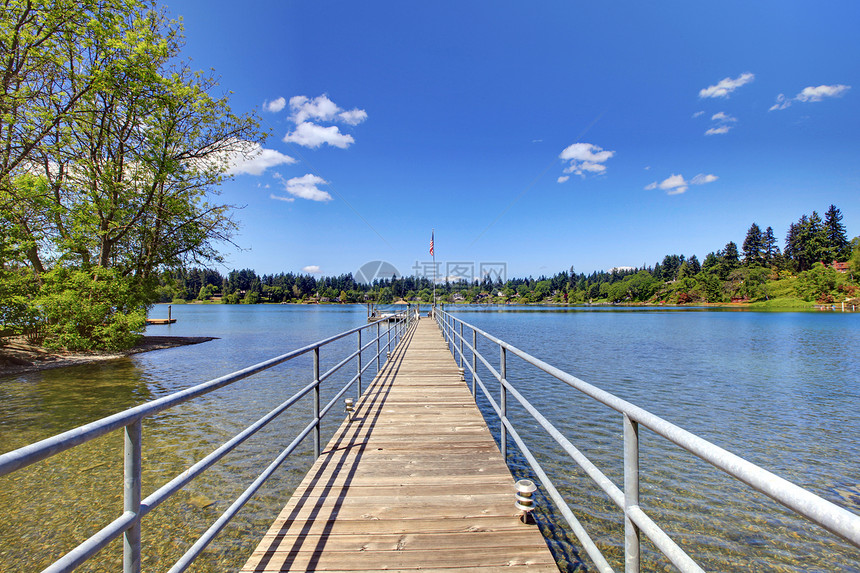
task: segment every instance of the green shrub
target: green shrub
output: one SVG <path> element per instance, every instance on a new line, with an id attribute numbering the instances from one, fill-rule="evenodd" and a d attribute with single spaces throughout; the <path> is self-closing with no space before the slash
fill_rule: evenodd
<path id="1" fill-rule="evenodd" d="M 137 343 L 145 326 L 146 312 L 144 306 L 140 304 L 129 280 L 121 276 L 114 270 L 97 267 L 88 271 L 65 269 L 56 269 L 42 275 L 43 284 L 30 306 L 34 315 L 38 317 L 35 333 L 42 338 L 46 347 L 55 349 L 82 350 L 108 349 L 113 350 L 127 349 Z"/>

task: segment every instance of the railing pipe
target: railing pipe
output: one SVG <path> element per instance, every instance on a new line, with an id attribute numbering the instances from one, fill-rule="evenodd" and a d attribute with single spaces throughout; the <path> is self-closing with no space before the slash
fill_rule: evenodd
<path id="1" fill-rule="evenodd" d="M 630 516 L 631 509 L 639 507 L 639 448 L 638 425 L 635 421 L 630 419 L 625 413 L 623 417 L 624 467 L 624 507 L 625 555 L 625 573 L 640 573 L 640 536 L 639 529 Z"/>
<path id="2" fill-rule="evenodd" d="M 362 368 L 362 356 L 361 331 L 358 331 L 357 336 L 357 375 L 358 379 L 357 392 L 357 397 L 360 397 L 362 393 L 362 381 L 361 376 L 363 371 Z"/>
<path id="3" fill-rule="evenodd" d="M 141 517 L 142 465 L 142 420 L 137 420 L 124 428 L 124 513 L 133 513 L 136 517 L 133 523 L 123 534 L 123 573 L 141 573 Z"/>
<path id="4" fill-rule="evenodd" d="M 476 357 L 477 347 L 477 332 L 472 328 L 472 393 L 475 400 L 477 403 L 477 397 L 475 379 L 477 375 L 477 361 Z"/>
<path id="5" fill-rule="evenodd" d="M 376 368 L 377 374 L 380 370 L 380 346 L 381 326 L 380 321 L 376 321 L 376 328 L 377 332 L 376 341 Z"/>
<path id="6" fill-rule="evenodd" d="M 147 514 L 222 458 L 244 442 L 313 390 L 315 384 L 311 382 L 277 407 L 209 454 L 151 494 L 141 502 L 141 518 Z"/>
<path id="7" fill-rule="evenodd" d="M 500 375 L 499 384 L 501 417 L 500 438 L 500 442 L 502 459 L 507 463 L 507 428 L 505 423 L 507 420 L 507 394 L 505 386 L 507 373 L 506 356 L 506 352 L 505 348 L 500 346 Z"/>
<path id="8" fill-rule="evenodd" d="M 201 552 L 205 549 L 218 534 L 277 469 L 314 428 L 314 424 L 310 423 L 303 430 L 260 475 L 207 530 L 186 552 L 169 571 L 169 573 L 181 573 L 187 569 Z"/>
<path id="9" fill-rule="evenodd" d="M 543 489 L 555 503 L 558 509 L 582 544 L 583 548 L 601 573 L 613 573 L 613 570 L 581 523 L 575 516 L 560 493 L 550 479 L 510 422 L 505 419 L 505 425 L 510 431 L 511 437 L 520 449 L 536 476 Z"/>
<path id="10" fill-rule="evenodd" d="M 314 428 L 313 432 L 314 450 L 314 454 L 315 458 L 319 458 L 321 454 L 320 409 L 320 356 L 319 347 L 315 347 L 313 355 L 313 378 L 314 382 L 313 399 L 313 420 Z"/>
<path id="11" fill-rule="evenodd" d="M 461 321 L 460 326 L 460 350 L 459 365 L 462 369 L 464 361 L 463 350 L 463 324 Z"/>

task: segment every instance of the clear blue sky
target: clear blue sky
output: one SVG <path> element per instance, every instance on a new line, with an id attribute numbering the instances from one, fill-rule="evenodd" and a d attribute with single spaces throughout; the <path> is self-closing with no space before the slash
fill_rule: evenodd
<path id="1" fill-rule="evenodd" d="M 578 272 L 652 264 L 673 253 L 702 257 L 733 240 L 740 245 L 751 223 L 773 228 L 782 247 L 787 226 L 804 214 L 840 207 L 850 239 L 860 231 L 860 1 L 562 2 L 379 2 L 174 0 L 166 4 L 170 14 L 183 16 L 187 39 L 184 53 L 200 69 L 214 68 L 236 111 L 257 110 L 272 134 L 255 162 L 236 166 L 237 176 L 223 186 L 223 200 L 247 206 L 238 215 L 243 227 L 236 240 L 245 250 L 225 249 L 229 268 L 254 268 L 259 274 L 305 270 L 330 275 L 356 271 L 365 261 L 386 260 L 408 275 L 416 262 L 427 262 L 431 228 L 435 228 L 436 257 L 444 273 L 446 262 L 505 262 L 508 276 L 549 275 L 574 265 Z"/>

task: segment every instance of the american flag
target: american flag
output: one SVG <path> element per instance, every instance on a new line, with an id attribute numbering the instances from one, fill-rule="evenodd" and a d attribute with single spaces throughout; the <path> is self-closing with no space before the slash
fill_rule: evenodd
<path id="1" fill-rule="evenodd" d="M 429 249 L 429 254 L 434 257 L 434 233 L 431 233 L 431 239 Z"/>

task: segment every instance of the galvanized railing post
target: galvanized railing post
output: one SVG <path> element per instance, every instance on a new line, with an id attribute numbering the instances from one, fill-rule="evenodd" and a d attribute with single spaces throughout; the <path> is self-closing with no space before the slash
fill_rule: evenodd
<path id="1" fill-rule="evenodd" d="M 380 370 L 380 346 L 381 330 L 381 326 L 379 321 L 377 321 L 376 324 L 376 370 L 378 374 Z"/>
<path id="2" fill-rule="evenodd" d="M 390 354 L 391 348 L 391 325 L 390 321 L 386 321 L 387 327 L 387 339 L 386 350 L 387 356 L 389 352 Z"/>
<path id="3" fill-rule="evenodd" d="M 135 513 L 138 517 L 134 524 L 123 534 L 123 573 L 141 573 L 141 524 L 139 515 L 141 500 L 142 466 L 142 419 L 139 419 L 124 427 L 124 511 Z"/>
<path id="4" fill-rule="evenodd" d="M 473 327 L 472 346 L 473 350 L 472 357 L 472 391 L 475 401 L 477 401 L 477 394 L 476 392 L 477 388 L 476 384 L 477 374 L 477 332 Z"/>
<path id="5" fill-rule="evenodd" d="M 362 344 L 361 329 L 357 333 L 358 337 L 357 346 L 357 353 L 358 351 L 357 360 L 357 396 L 360 397 L 362 393 L 362 382 L 361 378 L 362 372 Z"/>
<path id="6" fill-rule="evenodd" d="M 321 454 L 320 416 L 320 354 L 318 345 L 313 352 L 313 378 L 314 382 L 313 397 L 313 408 L 314 426 L 313 430 L 314 450 L 315 458 L 319 458 Z"/>
<path id="7" fill-rule="evenodd" d="M 501 452 L 504 463 L 507 464 L 507 429 L 502 421 L 507 417 L 506 406 L 506 401 L 507 393 L 504 384 L 506 381 L 506 349 L 500 345 L 500 395 L 501 425 L 500 439 L 501 447 Z"/>
<path id="8" fill-rule="evenodd" d="M 639 447 L 638 422 L 634 421 L 625 413 L 623 417 L 624 461 L 624 510 L 625 516 L 624 520 L 625 542 L 625 573 L 640 573 L 640 530 L 629 516 L 629 509 L 639 506 Z"/>
<path id="9" fill-rule="evenodd" d="M 463 324 L 464 323 L 460 322 L 460 356 L 459 365 L 462 369 L 464 360 L 463 355 L 464 342 L 463 339 Z"/>

